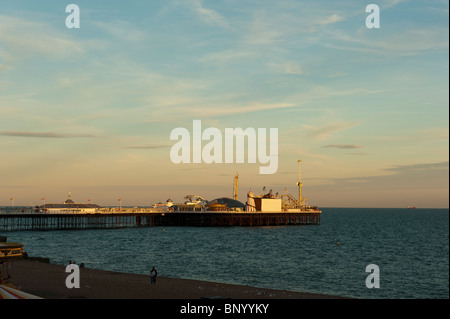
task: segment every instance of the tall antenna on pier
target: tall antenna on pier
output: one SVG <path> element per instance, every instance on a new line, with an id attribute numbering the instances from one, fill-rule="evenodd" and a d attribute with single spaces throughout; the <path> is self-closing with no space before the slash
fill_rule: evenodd
<path id="1" fill-rule="evenodd" d="M 233 199 L 237 200 L 238 198 L 238 179 L 239 175 L 237 172 L 234 179 L 233 194 Z"/>
<path id="2" fill-rule="evenodd" d="M 301 162 L 303 161 L 299 160 L 298 161 L 298 183 L 297 183 L 299 190 L 299 206 L 303 205 L 302 204 L 301 187 L 302 187 L 301 178 Z"/>

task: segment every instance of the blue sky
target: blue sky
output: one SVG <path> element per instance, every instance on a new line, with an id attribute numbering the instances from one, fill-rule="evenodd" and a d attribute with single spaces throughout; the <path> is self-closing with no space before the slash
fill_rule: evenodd
<path id="1" fill-rule="evenodd" d="M 125 205 L 148 205 L 171 198 L 178 202 L 191 192 L 211 199 L 232 194 L 233 176 L 239 171 L 239 197 L 243 202 L 250 187 L 258 194 L 264 185 L 279 192 L 288 191 L 296 195 L 297 159 L 302 159 L 303 192 L 309 203 L 321 206 L 404 207 L 448 207 L 448 120 L 449 116 L 448 85 L 448 1 L 376 1 L 380 8 L 381 29 L 366 29 L 366 4 L 359 1 L 310 1 L 288 0 L 272 1 L 226 0 L 116 1 L 75 1 L 81 11 L 81 29 L 66 29 L 66 2 L 57 1 L 6 1 L 0 0 L 0 205 L 9 205 L 12 196 L 16 205 L 40 204 L 42 196 L 49 202 L 61 202 L 70 191 L 74 200 L 85 203 L 90 198 L 101 205 L 115 205 L 119 196 Z M 201 119 L 204 127 L 279 128 L 279 167 L 276 175 L 259 175 L 259 164 L 173 164 L 170 160 L 170 132 L 178 126 L 192 130 L 193 119 Z"/>

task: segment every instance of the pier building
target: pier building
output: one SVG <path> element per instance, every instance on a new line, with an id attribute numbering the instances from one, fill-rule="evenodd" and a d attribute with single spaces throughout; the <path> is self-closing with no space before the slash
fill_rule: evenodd
<path id="1" fill-rule="evenodd" d="M 37 210 L 41 213 L 53 214 L 68 213 L 72 213 L 91 214 L 95 213 L 102 207 L 98 205 L 94 204 L 90 204 L 76 203 L 71 199 L 71 193 L 68 194 L 68 199 L 61 203 L 54 203 L 46 204 L 38 206 Z"/>

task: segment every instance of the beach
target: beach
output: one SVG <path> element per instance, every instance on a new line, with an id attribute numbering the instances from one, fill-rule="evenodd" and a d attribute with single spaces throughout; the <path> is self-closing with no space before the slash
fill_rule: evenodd
<path id="1" fill-rule="evenodd" d="M 80 268 L 80 288 L 66 288 L 66 278 L 71 274 L 65 272 L 67 266 L 27 260 L 19 260 L 11 263 L 10 274 L 12 283 L 23 291 L 47 299 L 202 299 L 206 298 L 215 299 L 225 298 L 236 299 L 337 299 L 342 297 L 317 294 L 270 289 L 187 279 L 171 278 L 158 275 L 156 285 L 150 285 L 150 275 L 123 273 L 85 268 Z"/>

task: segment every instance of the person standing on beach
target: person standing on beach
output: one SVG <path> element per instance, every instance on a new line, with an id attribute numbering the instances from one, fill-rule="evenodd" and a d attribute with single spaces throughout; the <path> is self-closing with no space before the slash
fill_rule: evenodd
<path id="1" fill-rule="evenodd" d="M 151 280 L 151 284 L 155 284 L 156 285 L 157 272 L 155 268 L 156 267 L 153 267 L 150 274 Z"/>

